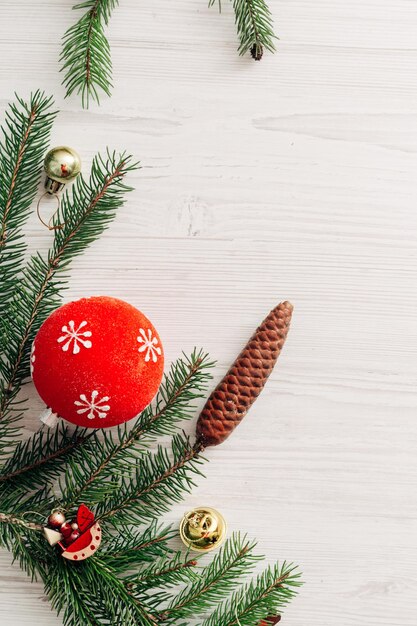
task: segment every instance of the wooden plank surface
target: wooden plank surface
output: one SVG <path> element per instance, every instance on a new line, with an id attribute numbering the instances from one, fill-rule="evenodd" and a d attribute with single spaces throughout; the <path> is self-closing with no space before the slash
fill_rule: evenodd
<path id="1" fill-rule="evenodd" d="M 218 360 L 216 379 L 222 375 L 256 325 L 280 299 L 291 299 L 296 307 L 293 328 L 280 364 L 247 420 L 225 445 L 208 453 L 207 478 L 183 504 L 166 516 L 176 524 L 184 510 L 201 502 L 223 511 L 231 529 L 248 530 L 271 560 L 287 558 L 301 564 L 306 584 L 299 597 L 284 614 L 287 626 L 415 626 L 417 618 L 417 461 L 417 360 L 417 247 L 416 172 L 417 168 L 416 47 L 417 3 L 409 0 L 281 0 L 270 0 L 280 37 L 277 54 L 258 63 L 237 57 L 232 10 L 226 2 L 222 17 L 203 0 L 160 0 L 150 3 L 122 0 L 108 30 L 114 61 L 114 97 L 84 112 L 75 97 L 64 101 L 58 70 L 60 38 L 73 19 L 70 0 L 2 0 L 0 7 L 0 113 L 15 91 L 22 95 L 40 87 L 55 95 L 60 114 L 53 131 L 53 144 L 70 144 L 81 152 L 86 170 L 94 153 L 108 146 L 134 153 L 144 168 L 130 178 L 135 189 L 109 232 L 73 265 L 71 285 L 65 299 L 103 293 L 127 299 L 148 314 L 161 333 L 169 360 L 199 344 Z M 40 585 L 30 582 L 5 552 L 0 552 L 0 623 L 15 626 L 62 624 L 51 612 Z M 32 249 L 45 250 L 50 237 L 33 217 L 28 228 Z M 28 432 L 36 429 L 41 404 L 32 391 L 33 407 L 25 422 Z"/>

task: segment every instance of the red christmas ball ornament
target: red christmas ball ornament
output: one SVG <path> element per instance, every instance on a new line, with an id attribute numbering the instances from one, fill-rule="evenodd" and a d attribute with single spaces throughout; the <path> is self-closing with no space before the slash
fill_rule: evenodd
<path id="1" fill-rule="evenodd" d="M 110 427 L 126 422 L 137 415 L 151 402 L 159 387 L 162 378 L 164 361 L 162 345 L 158 333 L 146 316 L 130 304 L 115 298 L 101 296 L 81 299 L 67 304 L 54 311 L 41 326 L 33 344 L 31 358 L 32 377 L 38 393 L 53 413 L 79 426 L 95 428 Z"/>

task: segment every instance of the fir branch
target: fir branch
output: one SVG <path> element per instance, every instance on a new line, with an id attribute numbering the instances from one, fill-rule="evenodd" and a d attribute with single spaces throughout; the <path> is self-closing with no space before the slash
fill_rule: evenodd
<path id="1" fill-rule="evenodd" d="M 161 617 L 158 613 L 163 606 L 170 602 L 171 596 L 170 589 L 174 587 L 176 589 L 181 584 L 199 580 L 199 574 L 196 570 L 197 562 L 198 561 L 186 558 L 181 552 L 173 553 L 170 558 L 165 558 L 150 564 L 136 575 L 127 577 L 123 579 L 124 584 L 129 593 L 139 601 L 142 605 L 146 605 L 150 613 L 154 616 L 158 623 L 161 623 Z"/>
<path id="2" fill-rule="evenodd" d="M 296 572 L 296 568 L 291 564 L 285 562 L 281 565 L 277 564 L 267 569 L 248 584 L 242 587 L 231 596 L 229 600 L 219 605 L 212 615 L 203 622 L 203 626 L 252 626 L 267 618 L 271 615 L 279 614 L 286 605 L 297 593 L 296 589 L 301 585 L 300 574 Z"/>
<path id="3" fill-rule="evenodd" d="M 17 517 L 15 515 L 11 514 L 0 513 L 0 524 L 9 524 L 15 526 L 20 526 L 30 530 L 40 531 L 44 528 L 41 525 L 33 523 Z"/>
<path id="4" fill-rule="evenodd" d="M 104 34 L 104 27 L 108 24 L 112 11 L 118 4 L 118 0 L 87 0 L 74 6 L 73 9 L 88 9 L 81 18 L 67 30 L 63 38 L 63 46 L 60 60 L 63 64 L 61 70 L 65 72 L 63 83 L 66 88 L 66 98 L 74 92 L 81 93 L 82 106 L 88 109 L 91 98 L 99 104 L 99 89 L 110 97 L 112 85 L 111 79 L 112 67 L 109 42 Z"/>
<path id="5" fill-rule="evenodd" d="M 23 241 L 22 228 L 29 214 L 31 204 L 35 196 L 42 168 L 42 159 L 49 142 L 50 131 L 56 113 L 51 111 L 53 100 L 42 92 L 36 91 L 27 102 L 16 95 L 16 102 L 11 104 L 5 114 L 5 122 L 1 129 L 2 139 L 0 143 L 0 282 L 1 286 L 0 299 L 0 348 L 5 351 L 6 343 L 6 335 L 2 322 L 12 295 L 17 285 L 17 277 L 26 247 Z"/>
<path id="6" fill-rule="evenodd" d="M 135 568 L 138 564 L 151 563 L 156 559 L 165 558 L 172 554 L 172 550 L 169 546 L 169 541 L 178 534 L 169 527 L 163 527 L 155 521 L 152 521 L 150 525 L 144 530 L 140 531 L 126 527 L 120 527 L 120 532 L 116 535 L 109 535 L 103 548 L 103 559 L 115 570 L 121 573 L 127 570 Z"/>
<path id="7" fill-rule="evenodd" d="M 61 423 L 55 430 L 47 429 L 42 429 L 36 433 L 28 440 L 18 443 L 4 467 L 0 476 L 0 485 L 10 483 L 15 488 L 23 486 L 30 490 L 43 487 L 46 482 L 53 481 L 69 456 L 74 453 L 77 448 L 94 436 L 95 430 L 89 433 L 84 429 L 76 428 L 72 433 L 69 427 Z"/>
<path id="8" fill-rule="evenodd" d="M 26 516 L 29 511 L 38 515 L 42 507 L 46 506 L 50 498 L 50 488 L 49 484 L 38 490 L 34 490 L 24 485 L 14 485 L 11 483 L 4 483 L 0 485 L 0 510 L 2 514 L 10 514 L 18 518 L 22 517 L 27 521 Z"/>
<path id="9" fill-rule="evenodd" d="M 159 515 L 168 511 L 172 503 L 180 501 L 184 493 L 189 493 L 194 483 L 192 479 L 193 475 L 202 475 L 199 466 L 202 462 L 199 456 L 201 449 L 191 445 L 189 440 L 186 436 L 175 435 L 171 442 L 171 454 L 161 445 L 154 454 L 149 454 L 137 462 L 135 475 L 124 479 L 115 494 L 98 505 L 96 519 L 101 521 L 105 520 L 110 522 L 115 526 L 130 524 L 137 524 L 145 520 L 154 519 Z"/>
<path id="10" fill-rule="evenodd" d="M 97 626 L 103 624 L 119 624 L 125 626 L 156 626 L 157 622 L 144 603 L 134 596 L 126 586 L 123 580 L 119 579 L 113 569 L 109 567 L 97 556 L 75 566 L 64 559 L 56 559 L 49 571 L 45 583 L 46 591 L 54 607 L 59 614 L 63 610 L 64 625 L 69 626 Z"/>
<path id="11" fill-rule="evenodd" d="M 194 581 L 174 598 L 168 608 L 161 616 L 164 622 L 176 623 L 178 619 L 190 617 L 203 612 L 219 603 L 220 599 L 230 594 L 239 582 L 240 578 L 252 570 L 259 558 L 252 554 L 255 544 L 248 541 L 246 537 L 241 537 L 239 533 L 235 533 L 226 542 L 210 564 L 202 570 L 199 579 Z"/>
<path id="12" fill-rule="evenodd" d="M 42 527 L 38 524 L 29 522 L 22 516 L 18 519 L 3 521 L 0 525 L 0 545 L 8 549 L 13 554 L 13 561 L 18 561 L 21 568 L 24 571 L 34 580 L 39 578 L 39 575 L 45 574 L 47 570 L 48 555 L 51 555 L 49 545 L 46 543 L 42 533 Z M 15 515 L 10 516 L 14 519 Z"/>
<path id="13" fill-rule="evenodd" d="M 96 616 L 96 608 L 91 600 L 95 600 L 94 596 L 88 597 L 97 591 L 99 581 L 95 580 L 91 581 L 91 575 L 88 576 L 90 587 L 90 591 L 86 593 L 86 580 L 87 576 L 83 576 L 86 570 L 85 563 L 80 564 L 82 567 L 73 568 L 63 559 L 59 559 L 55 558 L 55 562 L 52 562 L 44 577 L 45 591 L 49 598 L 53 607 L 59 616 L 63 611 L 63 621 L 65 626 L 101 626 L 103 623 L 98 614 Z M 94 586 L 90 583 L 93 582 Z"/>
<path id="14" fill-rule="evenodd" d="M 112 432 L 102 432 L 100 438 L 96 437 L 86 445 L 78 447 L 73 456 L 68 459 L 65 474 L 59 482 L 59 488 L 62 494 L 59 500 L 64 510 L 69 511 L 82 501 L 88 501 L 91 506 L 103 499 L 107 499 L 113 492 L 118 490 L 120 482 L 120 472 L 110 475 L 108 480 L 97 480 L 106 465 L 117 452 L 120 447 Z M 117 428 L 120 433 L 125 432 L 127 437 L 127 426 Z"/>
<path id="15" fill-rule="evenodd" d="M 271 14 L 268 6 L 265 0 L 233 0 L 233 4 L 235 12 L 237 29 L 240 41 L 239 54 L 243 55 L 250 50 L 252 55 L 255 60 L 259 60 L 262 56 L 264 47 L 271 52 L 275 51 L 274 39 L 276 38 L 274 34 Z"/>
<path id="16" fill-rule="evenodd" d="M 3 384 L 0 390 L 0 441 L 4 442 L 15 433 L 14 423 L 22 416 L 21 404 L 15 401 L 24 379 L 29 375 L 30 347 L 35 335 L 41 324 L 57 305 L 59 293 L 64 286 L 64 278 L 60 274 L 67 269 L 73 257 L 83 252 L 103 231 L 114 216 L 117 209 L 123 204 L 125 193 L 131 189 L 123 183 L 126 174 L 138 165 L 131 162 L 131 157 L 108 152 L 106 159 L 99 155 L 94 158 L 89 182 L 80 175 L 72 188 L 72 193 L 65 192 L 61 200 L 60 208 L 54 219 L 54 224 L 65 224 L 62 228 L 55 231 L 54 243 L 45 260 L 40 254 L 34 255 L 24 270 L 10 307 L 10 313 L 6 321 L 8 329 L 8 357 L 0 362 L 0 370 L 3 380 Z"/>
<path id="17" fill-rule="evenodd" d="M 103 601 L 102 602 L 104 611 L 106 616 L 112 616 L 113 621 L 111 623 L 127 626 L 136 626 L 140 624 L 144 626 L 156 626 L 158 622 L 155 616 L 151 614 L 146 604 L 142 601 L 126 587 L 125 582 L 116 576 L 115 572 L 99 559 L 95 559 L 90 563 L 86 563 L 98 574 L 100 581 L 100 589 L 103 589 L 103 581 L 107 586 L 107 594 L 102 594 Z"/>
<path id="18" fill-rule="evenodd" d="M 176 586 L 181 583 L 188 583 L 199 575 L 194 571 L 199 561 L 193 559 L 185 558 L 182 552 L 178 552 L 168 558 L 163 558 L 154 562 L 146 567 L 141 569 L 138 573 L 125 579 L 126 586 L 131 590 L 138 590 L 141 592 L 154 589 L 154 588 L 171 587 Z"/>
<path id="19" fill-rule="evenodd" d="M 274 39 L 278 38 L 274 33 L 272 16 L 266 0 L 233 0 L 233 6 L 235 14 L 235 21 L 237 28 L 240 44 L 238 50 L 240 55 L 243 55 L 250 51 L 252 56 L 255 60 L 261 60 L 265 48 L 273 53 L 275 50 Z M 209 0 L 209 7 L 213 6 L 217 0 Z M 218 0 L 219 9 L 221 12 L 221 0 Z"/>
<path id="20" fill-rule="evenodd" d="M 22 524 L 8 523 L 0 523 L 0 544 L 8 549 L 13 554 L 13 561 L 18 561 L 21 568 L 24 571 L 33 579 L 37 579 L 39 574 L 43 569 L 45 564 L 43 558 L 44 552 L 43 545 L 45 542 L 43 537 L 38 528 L 29 528 Z"/>
<path id="21" fill-rule="evenodd" d="M 42 429 L 27 441 L 18 443 L 13 453 L 4 466 L 4 474 L 0 476 L 0 510 L 6 511 L 10 510 L 16 511 L 17 507 L 24 512 L 35 509 L 40 514 L 46 517 L 54 506 L 52 487 L 61 471 L 66 467 L 65 462 L 76 453 L 78 446 L 84 445 L 92 438 L 96 437 L 96 430 L 88 433 L 84 430 L 77 428 L 72 433 L 68 427 L 61 423 L 56 430 Z"/>
<path id="22" fill-rule="evenodd" d="M 72 471 L 76 468 L 76 480 L 73 479 L 74 471 L 67 472 L 62 486 L 64 507 L 68 509 L 83 500 L 93 503 L 99 502 L 110 493 L 118 489 L 120 482 L 117 478 L 123 479 L 130 471 L 131 464 L 136 463 L 139 453 L 158 435 L 172 434 L 180 421 L 192 418 L 194 411 L 193 401 L 202 397 L 207 388 L 207 384 L 211 378 L 210 372 L 213 364 L 202 350 L 194 350 L 190 357 L 179 358 L 172 366 L 162 382 L 154 403 L 144 410 L 131 430 L 125 425 L 118 428 L 118 442 L 114 441 L 112 433 L 103 433 L 103 441 L 94 441 L 94 454 L 79 447 L 78 453 L 70 462 Z"/>

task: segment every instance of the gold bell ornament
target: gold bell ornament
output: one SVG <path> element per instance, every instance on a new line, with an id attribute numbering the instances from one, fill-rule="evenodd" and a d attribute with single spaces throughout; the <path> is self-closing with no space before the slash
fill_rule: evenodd
<path id="1" fill-rule="evenodd" d="M 67 146 L 58 146 L 50 150 L 46 155 L 44 161 L 44 170 L 46 174 L 45 187 L 46 191 L 39 199 L 37 207 L 37 211 L 38 217 L 42 224 L 50 230 L 61 229 L 65 224 L 53 225 L 53 219 L 59 208 L 59 198 L 58 193 L 62 191 L 66 184 L 73 181 L 77 177 L 81 171 L 81 159 L 77 152 L 73 149 Z M 56 212 L 52 216 L 47 224 L 40 215 L 40 205 L 43 198 L 49 196 L 53 196 L 56 198 L 58 207 Z"/>
<path id="2" fill-rule="evenodd" d="M 216 510 L 210 507 L 198 507 L 185 514 L 180 524 L 180 535 L 183 542 L 189 549 L 200 552 L 207 552 L 216 548 L 222 544 L 226 536 L 227 528 L 226 522 L 222 515 Z"/>

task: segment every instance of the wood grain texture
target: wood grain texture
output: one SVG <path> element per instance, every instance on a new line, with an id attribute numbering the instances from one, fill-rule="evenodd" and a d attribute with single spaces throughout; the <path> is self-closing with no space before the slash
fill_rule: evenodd
<path id="1" fill-rule="evenodd" d="M 284 624 L 295 626 L 415 626 L 417 611 L 417 460 L 417 358 L 417 244 L 416 177 L 417 165 L 416 48 L 417 3 L 410 0 L 270 0 L 280 36 L 277 54 L 258 63 L 238 58 L 232 11 L 226 2 L 223 16 L 207 9 L 205 0 L 160 0 L 150 3 L 122 0 L 108 31 L 114 59 L 114 97 L 88 112 L 81 111 L 77 98 L 64 100 L 58 72 L 59 39 L 73 18 L 72 0 L 2 0 L 0 27 L 0 112 L 15 91 L 23 95 L 39 86 L 54 94 L 61 111 L 53 132 L 53 144 L 69 143 L 81 152 L 86 168 L 95 152 L 107 146 L 131 151 L 144 167 L 130 178 L 135 189 L 111 230 L 74 264 L 67 300 L 89 294 L 108 294 L 127 299 L 151 317 L 163 338 L 168 359 L 199 344 L 218 359 L 216 381 L 222 376 L 258 323 L 279 300 L 289 299 L 296 305 L 292 331 L 276 371 L 248 417 L 225 445 L 210 451 L 207 479 L 183 505 L 175 507 L 167 518 L 177 523 L 184 510 L 201 502 L 221 509 L 233 529 L 242 529 L 259 538 L 260 549 L 272 560 L 286 558 L 300 563 L 306 583 L 299 598 L 286 610 Z M 0 624 L 59 626 L 38 584 L 32 584 L 4 552 L 0 552 Z M 34 218 L 27 227 L 33 249 L 44 250 L 50 237 Z M 32 392 L 34 408 L 26 419 L 27 431 L 35 431 L 40 403 Z"/>

